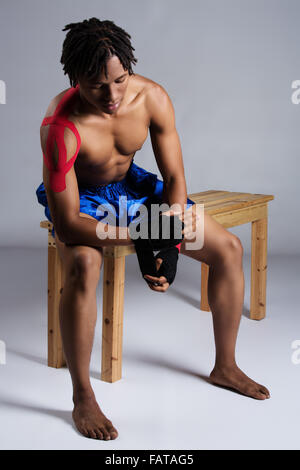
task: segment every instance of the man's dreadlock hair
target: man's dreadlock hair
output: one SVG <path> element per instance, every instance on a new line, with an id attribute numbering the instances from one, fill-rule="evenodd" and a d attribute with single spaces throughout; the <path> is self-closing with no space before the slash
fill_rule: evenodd
<path id="1" fill-rule="evenodd" d="M 104 68 L 105 77 L 107 77 L 107 70 L 106 61 L 113 55 L 117 55 L 124 69 L 128 71 L 129 75 L 135 74 L 132 69 L 132 64 L 136 64 L 138 60 L 134 57 L 133 53 L 134 49 L 131 44 L 131 37 L 126 31 L 109 20 L 101 21 L 97 18 L 93 17 L 80 22 L 67 24 L 61 31 L 69 30 L 63 43 L 62 55 L 60 61 L 63 65 L 64 74 L 68 75 L 72 87 L 75 87 L 79 77 L 85 77 L 92 79 L 99 76 Z"/>

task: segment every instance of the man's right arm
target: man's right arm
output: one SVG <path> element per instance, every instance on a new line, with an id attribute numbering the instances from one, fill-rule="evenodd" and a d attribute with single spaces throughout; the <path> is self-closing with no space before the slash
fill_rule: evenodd
<path id="1" fill-rule="evenodd" d="M 80 216 L 80 200 L 76 174 L 73 165 L 63 177 L 65 178 L 65 189 L 61 191 L 57 191 L 50 182 L 53 178 L 53 170 L 49 169 L 44 160 L 43 165 L 43 179 L 52 220 L 53 220 L 55 230 L 59 239 L 66 244 L 70 244 L 94 246 L 128 245 L 132 243 L 128 231 L 128 227 L 113 227 L 109 225 L 90 218 Z M 54 168 L 58 168 L 59 157 L 61 158 L 61 149 L 54 144 L 50 155 L 46 155 L 49 126 L 41 126 L 40 131 L 42 150 L 48 162 L 53 162 Z M 64 140 L 67 156 L 67 162 L 71 159 L 75 152 L 77 143 L 75 135 L 69 128 L 65 128 L 64 133 Z M 98 236 L 101 231 L 111 235 L 103 239 Z M 60 139 L 55 139 L 56 143 Z"/>

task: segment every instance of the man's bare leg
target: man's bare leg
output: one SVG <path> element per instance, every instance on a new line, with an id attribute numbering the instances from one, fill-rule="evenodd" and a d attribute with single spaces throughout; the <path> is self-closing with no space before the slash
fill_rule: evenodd
<path id="1" fill-rule="evenodd" d="M 208 292 L 208 301 L 212 312 L 216 350 L 215 364 L 210 376 L 211 383 L 235 389 L 243 394 L 262 400 L 271 397 L 266 387 L 255 382 L 240 370 L 236 363 L 235 356 L 235 350 L 237 335 L 243 307 L 244 295 L 243 248 L 239 238 L 224 228 L 209 215 L 204 212 L 204 244 L 202 249 L 194 250 L 186 250 L 186 243 L 191 243 L 194 239 L 185 239 L 182 243 L 180 253 L 209 265 Z M 189 209 L 194 211 L 195 206 Z"/>
<path id="2" fill-rule="evenodd" d="M 77 429 L 86 437 L 105 440 L 114 439 L 118 436 L 118 432 L 102 412 L 96 400 L 90 381 L 89 367 L 97 316 L 96 289 L 99 279 L 103 257 L 101 248 L 77 245 L 73 246 L 67 246 L 56 237 L 55 238 L 58 251 L 64 265 L 66 275 L 60 303 L 60 323 L 64 353 L 71 376 L 73 385 L 73 395 L 74 409 L 72 415 Z"/>

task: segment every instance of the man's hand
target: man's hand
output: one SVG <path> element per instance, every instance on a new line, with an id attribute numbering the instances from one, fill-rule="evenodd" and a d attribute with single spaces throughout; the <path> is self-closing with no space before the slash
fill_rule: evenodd
<path id="1" fill-rule="evenodd" d="M 201 217 L 191 210 L 179 211 L 169 210 L 162 213 L 165 215 L 177 215 L 184 223 L 184 229 L 182 230 L 182 234 L 188 237 L 190 234 L 195 233 L 198 224 Z M 148 284 L 150 289 L 159 292 L 164 292 L 168 289 L 170 285 L 164 276 L 157 277 L 146 274 L 145 273 L 144 277 Z M 156 267 L 157 271 L 158 271 L 163 261 L 161 258 L 156 258 Z"/>
<path id="2" fill-rule="evenodd" d="M 144 277 L 147 281 L 149 280 L 150 282 L 147 282 L 151 290 L 153 290 L 159 292 L 164 292 L 168 289 L 169 285 L 169 284 L 164 276 L 156 277 L 151 276 L 146 274 Z M 158 270 L 163 260 L 161 258 L 157 258 L 156 261 L 156 269 Z M 157 285 L 153 284 L 155 283 L 159 284 Z"/>
<path id="3" fill-rule="evenodd" d="M 170 210 L 163 212 L 163 215 L 177 215 L 182 222 L 184 222 L 184 227 L 182 231 L 183 236 L 188 238 L 189 234 L 195 233 L 198 227 L 200 219 L 200 216 L 195 213 L 190 207 L 188 210 L 182 211 L 178 211 Z"/>

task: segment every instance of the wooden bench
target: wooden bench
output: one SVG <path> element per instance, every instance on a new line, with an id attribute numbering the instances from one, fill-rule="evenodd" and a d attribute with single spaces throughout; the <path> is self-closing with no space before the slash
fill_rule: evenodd
<path id="1" fill-rule="evenodd" d="M 188 197 L 197 203 L 204 204 L 204 210 L 225 228 L 232 227 L 251 222 L 252 226 L 250 319 L 258 320 L 264 318 L 266 313 L 267 246 L 268 202 L 274 199 L 273 195 L 256 194 L 211 190 L 197 193 L 189 194 Z M 102 354 L 101 375 L 101 380 L 113 383 L 122 377 L 122 350 L 125 260 L 126 256 L 135 253 L 134 244 L 127 246 L 104 247 L 103 288 Z M 59 325 L 59 302 L 63 287 L 64 274 L 63 267 L 56 249 L 55 240 L 51 235 L 52 225 L 48 220 L 43 220 L 39 226 L 48 229 L 48 366 L 59 368 L 65 364 Z M 209 266 L 201 262 L 201 293 L 200 310 L 210 311 L 207 296 L 207 286 Z"/>

